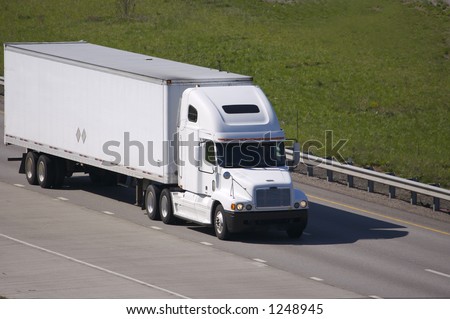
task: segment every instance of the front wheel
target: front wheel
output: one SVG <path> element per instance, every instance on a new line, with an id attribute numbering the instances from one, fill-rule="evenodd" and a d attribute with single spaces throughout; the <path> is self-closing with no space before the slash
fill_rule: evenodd
<path id="1" fill-rule="evenodd" d="M 213 223 L 215 232 L 216 235 L 218 239 L 224 240 L 228 239 L 230 236 L 226 223 L 223 206 L 219 204 L 216 208 L 214 215 Z"/>

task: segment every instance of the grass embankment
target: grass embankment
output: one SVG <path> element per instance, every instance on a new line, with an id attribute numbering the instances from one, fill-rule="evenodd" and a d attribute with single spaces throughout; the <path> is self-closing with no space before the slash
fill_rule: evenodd
<path id="1" fill-rule="evenodd" d="M 0 0 L 0 42 L 86 40 L 90 42 L 200 65 L 251 75 L 269 96 L 289 137 L 299 137 L 301 142 L 315 139 L 324 143 L 325 130 L 333 130 L 335 140 L 346 139 L 350 140 L 341 151 L 344 158 L 352 158 L 357 165 L 369 165 L 407 177 L 415 177 L 424 182 L 440 183 L 446 187 L 450 187 L 450 16 L 448 7 L 428 5 L 428 1 L 398 0 L 331 0 L 275 1 L 244 0 L 152 1 L 137 0 L 135 8 L 127 18 L 118 14 L 116 0 L 9 1 Z M 316 155 L 325 156 L 324 150 L 315 150 Z M 299 131 L 296 124 L 297 111 L 299 115 Z"/>

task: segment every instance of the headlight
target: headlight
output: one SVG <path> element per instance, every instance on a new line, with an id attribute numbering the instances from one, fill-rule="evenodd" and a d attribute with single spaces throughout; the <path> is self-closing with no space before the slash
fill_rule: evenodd
<path id="1" fill-rule="evenodd" d="M 246 210 L 252 210 L 252 205 L 251 204 L 247 204 L 246 206 Z"/>
<path id="2" fill-rule="evenodd" d="M 306 208 L 308 205 L 307 201 L 303 200 L 300 202 L 300 206 L 303 208 Z"/>
<path id="3" fill-rule="evenodd" d="M 244 204 L 240 203 L 239 202 L 236 206 L 236 207 L 238 211 L 242 211 L 244 207 Z"/>

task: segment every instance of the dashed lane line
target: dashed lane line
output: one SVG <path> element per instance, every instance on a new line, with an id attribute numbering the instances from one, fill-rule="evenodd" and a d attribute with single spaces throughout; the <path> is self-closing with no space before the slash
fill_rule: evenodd
<path id="1" fill-rule="evenodd" d="M 268 262 L 262 259 L 257 258 L 253 258 L 254 261 L 261 263 L 266 263 Z"/>
<path id="2" fill-rule="evenodd" d="M 4 234 L 0 234 L 0 238 L 1 237 L 23 245 L 32 248 L 45 252 L 52 255 L 57 256 L 76 263 L 107 273 L 141 285 L 157 290 L 161 291 L 174 296 L 185 299 L 189 299 L 189 297 L 183 295 L 167 289 L 145 282 L 123 274 L 101 267 L 69 256 L 47 249 L 24 241 L 8 236 Z"/>
<path id="3" fill-rule="evenodd" d="M 211 246 L 214 244 L 207 242 L 199 242 L 203 245 L 207 246 Z"/>
<path id="4" fill-rule="evenodd" d="M 425 269 L 425 271 L 438 275 L 443 277 L 450 278 L 450 275 L 445 273 L 440 272 L 435 270 L 429 269 Z"/>

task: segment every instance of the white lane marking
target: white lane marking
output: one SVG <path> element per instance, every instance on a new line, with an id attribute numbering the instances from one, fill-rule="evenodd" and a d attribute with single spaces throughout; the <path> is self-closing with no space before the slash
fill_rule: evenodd
<path id="1" fill-rule="evenodd" d="M 162 228 L 155 226 L 151 226 L 152 229 L 157 230 L 162 230 Z"/>
<path id="2" fill-rule="evenodd" d="M 115 276 L 131 281 L 147 287 L 151 288 L 173 295 L 177 297 L 185 299 L 189 299 L 189 297 L 182 295 L 164 288 L 142 281 L 120 273 L 115 272 L 99 266 L 89 263 L 80 260 L 57 252 L 29 243 L 0 233 L 1 237 L 8 239 L 17 243 L 51 254 L 82 265 L 98 270 Z"/>
<path id="3" fill-rule="evenodd" d="M 23 184 L 13 184 L 14 186 L 22 188 L 25 187 Z"/>
<path id="4" fill-rule="evenodd" d="M 317 281 L 321 281 L 319 282 L 324 281 L 322 278 L 314 277 L 310 277 L 310 279 Z"/>
<path id="5" fill-rule="evenodd" d="M 206 246 L 211 246 L 214 244 L 207 242 L 199 242 L 202 244 Z"/>
<path id="6" fill-rule="evenodd" d="M 254 258 L 253 260 L 260 263 L 265 263 L 268 261 L 262 260 L 264 259 Z"/>
<path id="7" fill-rule="evenodd" d="M 376 295 L 370 295 L 367 297 L 374 299 L 383 299 L 383 298 Z"/>
<path id="8" fill-rule="evenodd" d="M 70 200 L 64 197 L 57 197 L 56 199 L 63 201 L 67 201 Z"/>
<path id="9" fill-rule="evenodd" d="M 450 278 L 450 275 L 448 274 L 437 271 L 430 269 L 425 269 L 425 271 L 438 275 L 445 277 Z"/>
<path id="10" fill-rule="evenodd" d="M 114 213 L 107 211 L 103 211 L 101 212 L 107 215 L 114 215 Z"/>

